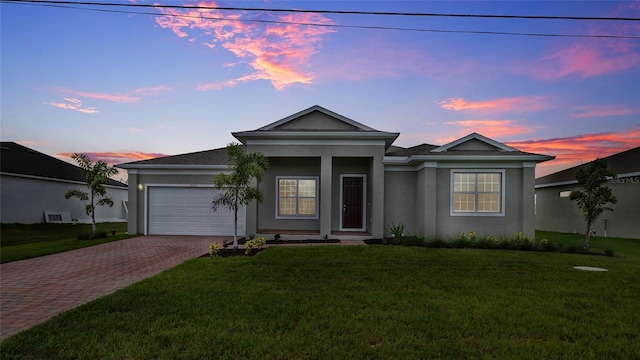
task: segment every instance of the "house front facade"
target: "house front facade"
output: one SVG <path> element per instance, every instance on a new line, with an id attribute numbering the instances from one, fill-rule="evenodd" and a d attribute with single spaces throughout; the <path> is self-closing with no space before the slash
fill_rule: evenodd
<path id="1" fill-rule="evenodd" d="M 264 195 L 264 202 L 248 204 L 240 213 L 238 231 L 241 235 L 269 237 L 279 233 L 285 239 L 316 238 L 363 239 L 388 237 L 388 225 L 403 222 L 406 233 L 428 236 L 433 235 L 449 236 L 465 231 L 475 231 L 480 234 L 510 235 L 518 230 L 530 236 L 534 236 L 534 172 L 536 163 L 552 159 L 548 156 L 523 152 L 475 133 L 442 146 L 424 144 L 408 148 L 392 146 L 399 134 L 374 129 L 319 106 L 315 106 L 255 130 L 232 133 L 234 137 L 245 146 L 247 152 L 261 152 L 269 159 L 270 166 L 259 185 Z M 227 170 L 225 148 L 129 163 L 118 166 L 129 171 L 129 232 L 147 234 L 233 235 L 233 215 L 224 209 L 211 210 L 211 202 L 218 190 L 213 187 L 213 176 Z"/>

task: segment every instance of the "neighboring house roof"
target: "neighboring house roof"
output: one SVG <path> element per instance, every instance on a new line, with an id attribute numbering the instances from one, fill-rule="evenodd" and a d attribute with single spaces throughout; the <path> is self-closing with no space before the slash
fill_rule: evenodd
<path id="1" fill-rule="evenodd" d="M 636 147 L 604 158 L 607 162 L 608 168 L 617 175 L 635 174 L 640 173 L 640 147 Z M 565 185 L 575 183 L 577 183 L 576 176 L 578 171 L 588 166 L 592 162 L 590 162 L 551 174 L 536 179 L 536 187 L 543 187 L 557 185 Z"/>
<path id="2" fill-rule="evenodd" d="M 117 167 L 126 169 L 144 167 L 169 167 L 177 165 L 192 166 L 226 167 L 227 163 L 227 157 L 226 148 L 218 148 L 216 149 L 182 154 L 132 162 L 117 165 Z"/>
<path id="3" fill-rule="evenodd" d="M 9 174 L 36 177 L 77 182 L 85 182 L 81 169 L 77 166 L 18 144 L 14 142 L 0 142 L 0 172 L 4 174 Z M 127 187 L 128 185 L 110 178 L 108 185 L 122 187 Z"/>

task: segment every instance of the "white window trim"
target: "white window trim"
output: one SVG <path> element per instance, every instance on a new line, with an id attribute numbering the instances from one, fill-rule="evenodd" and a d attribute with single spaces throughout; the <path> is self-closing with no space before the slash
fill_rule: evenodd
<path id="1" fill-rule="evenodd" d="M 340 209 L 339 214 L 340 212 L 339 220 L 340 218 L 339 227 L 339 231 L 366 231 L 367 223 L 366 221 L 367 217 L 367 174 L 340 174 L 340 201 L 339 205 Z M 362 222 L 362 228 L 344 228 L 343 225 L 342 207 L 343 201 L 343 179 L 346 177 L 357 177 L 362 178 L 363 183 L 363 187 Z"/>
<path id="2" fill-rule="evenodd" d="M 504 169 L 451 169 L 450 174 L 450 216 L 475 216 L 486 217 L 505 216 L 505 188 L 506 178 Z M 454 212 L 454 173 L 501 173 L 501 182 L 500 205 L 500 212 L 477 212 L 477 203 L 476 206 L 476 212 Z"/>
<path id="3" fill-rule="evenodd" d="M 307 219 L 319 219 L 319 204 L 320 200 L 319 187 L 319 176 L 276 176 L 275 187 L 275 219 L 296 219 L 300 220 Z M 315 215 L 311 216 L 303 215 L 279 215 L 279 202 L 280 198 L 279 193 L 279 182 L 281 179 L 304 180 L 313 179 L 316 183 L 316 192 Z"/>

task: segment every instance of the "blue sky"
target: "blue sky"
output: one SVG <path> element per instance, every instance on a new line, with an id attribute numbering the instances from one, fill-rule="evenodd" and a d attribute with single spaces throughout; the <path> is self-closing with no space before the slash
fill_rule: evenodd
<path id="1" fill-rule="evenodd" d="M 231 132 L 255 129 L 317 104 L 377 129 L 402 133 L 395 145 L 443 144 L 475 131 L 525 151 L 558 156 L 537 169 L 539 176 L 640 145 L 640 39 L 551 37 L 365 29 L 344 26 L 369 26 L 437 30 L 631 36 L 640 37 L 640 21 L 596 21 L 387 16 L 182 9 L 165 8 L 161 5 L 192 4 L 226 7 L 435 13 L 640 18 L 640 2 L 591 1 L 587 2 L 379 1 L 241 1 L 193 2 L 159 1 L 157 8 L 92 7 L 67 8 L 1 2 L 1 141 L 13 141 L 70 162 L 70 153 L 81 152 L 116 163 L 223 147 L 234 139 Z M 307 23 L 338 26 L 311 26 Z"/>

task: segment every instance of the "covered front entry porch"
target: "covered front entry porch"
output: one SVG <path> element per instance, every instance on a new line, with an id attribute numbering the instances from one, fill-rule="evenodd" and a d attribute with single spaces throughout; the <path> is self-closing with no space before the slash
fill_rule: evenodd
<path id="1" fill-rule="evenodd" d="M 384 229 L 383 219 L 384 199 L 384 177 L 382 161 L 370 156 L 343 156 L 324 155 L 307 157 L 269 156 L 270 166 L 259 186 L 265 197 L 261 204 L 250 204 L 247 209 L 246 234 L 273 239 L 277 233 L 281 239 L 301 240 L 314 239 L 363 240 L 382 237 Z"/>

